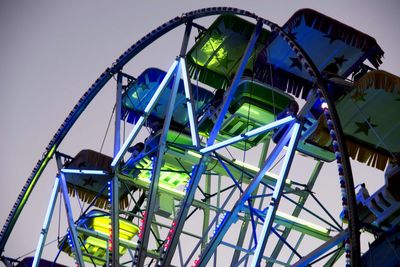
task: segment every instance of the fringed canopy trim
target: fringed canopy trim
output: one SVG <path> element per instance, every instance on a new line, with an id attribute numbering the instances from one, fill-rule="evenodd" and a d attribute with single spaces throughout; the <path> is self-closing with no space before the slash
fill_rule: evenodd
<path id="1" fill-rule="evenodd" d="M 271 64 L 260 61 L 256 61 L 255 70 L 255 78 L 263 83 L 291 94 L 297 97 L 301 97 L 302 99 L 306 99 L 309 92 L 313 87 L 312 83 L 298 76 L 277 67 L 269 66 Z"/>
<path id="2" fill-rule="evenodd" d="M 284 27 L 289 32 L 299 24 L 304 16 L 306 25 L 331 36 L 333 38 L 341 40 L 347 44 L 360 49 L 366 52 L 371 51 L 367 58 L 377 69 L 382 62 L 382 59 L 384 52 L 379 46 L 374 38 L 351 27 L 332 18 L 311 9 L 300 9 L 285 23 Z"/>
<path id="3" fill-rule="evenodd" d="M 368 89 L 372 88 L 378 90 L 382 89 L 389 93 L 396 94 L 400 94 L 400 78 L 392 74 L 382 70 L 378 70 L 374 71 L 370 71 L 363 76 L 354 84 L 354 88 L 358 91 L 362 92 Z"/>
<path id="4" fill-rule="evenodd" d="M 350 140 L 347 136 L 345 140 L 349 156 L 353 159 L 358 161 L 362 163 L 365 163 L 369 166 L 376 168 L 380 170 L 384 170 L 389 160 L 389 156 L 384 153 L 380 151 Z M 331 139 L 329 134 L 327 130 L 327 126 L 322 116 L 321 116 L 319 120 L 317 129 L 314 132 L 309 138 L 309 141 L 329 150 L 333 151 L 331 144 Z"/>
<path id="5" fill-rule="evenodd" d="M 387 164 L 389 160 L 389 156 L 386 155 L 376 150 L 369 148 L 365 146 L 360 146 L 360 144 L 353 142 L 349 140 L 346 140 L 346 143 L 348 151 L 349 156 L 353 159 L 358 161 L 362 163 L 366 163 L 369 167 L 370 166 L 374 167 L 383 171 L 386 167 Z"/>
<path id="6" fill-rule="evenodd" d="M 102 195 L 98 196 L 97 192 L 95 192 L 76 186 L 71 184 L 67 184 L 68 190 L 69 195 L 73 197 L 77 196 L 81 201 L 89 204 L 95 201 L 93 205 L 96 207 L 103 209 L 108 209 L 109 207 L 108 199 Z M 128 195 L 126 194 L 122 196 L 120 196 L 119 209 L 124 209 L 128 207 L 129 206 L 129 202 Z"/>

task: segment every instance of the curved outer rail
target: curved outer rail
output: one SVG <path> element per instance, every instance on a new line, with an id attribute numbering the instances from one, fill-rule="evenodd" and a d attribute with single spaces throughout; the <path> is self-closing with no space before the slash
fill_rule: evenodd
<path id="1" fill-rule="evenodd" d="M 42 173 L 58 147 L 62 142 L 64 138 L 81 114 L 97 94 L 111 78 L 115 74 L 119 72 L 130 60 L 154 41 L 171 30 L 185 23 L 189 20 L 207 16 L 225 13 L 233 13 L 238 15 L 242 15 L 250 17 L 258 17 L 254 14 L 247 11 L 229 7 L 214 7 L 201 9 L 185 13 L 168 21 L 152 31 L 138 41 L 129 48 L 115 61 L 111 67 L 106 69 L 100 76 L 84 94 L 79 100 L 57 131 L 46 148 L 41 159 L 37 163 L 31 173 L 16 200 L 12 208 L 0 233 L 0 256 L 4 252 L 4 248 L 11 232 L 25 204 Z"/>
<path id="2" fill-rule="evenodd" d="M 274 29 L 274 26 L 270 26 L 272 30 L 277 32 L 288 44 L 311 76 L 315 78 L 317 86 L 322 94 L 322 98 L 326 101 L 327 106 L 327 110 L 331 119 L 334 132 L 338 146 L 339 156 L 336 155 L 339 176 L 343 176 L 345 190 L 346 194 L 342 194 L 342 199 L 345 195 L 346 199 L 341 201 L 345 212 L 346 210 L 345 205 L 348 205 L 349 235 L 349 239 L 345 241 L 348 251 L 346 251 L 346 257 L 351 266 L 360 266 L 361 264 L 360 253 L 360 242 L 359 225 L 357 211 L 353 177 L 349 158 L 346 143 L 345 143 L 343 130 L 340 123 L 340 120 L 333 102 L 328 94 L 326 82 L 309 56 L 299 44 L 290 36 L 281 29 Z M 329 117 L 325 114 L 326 119 Z M 330 140 L 334 140 L 332 136 Z M 350 244 L 347 243 L 349 240 Z"/>
<path id="3" fill-rule="evenodd" d="M 230 7 L 215 7 L 201 9 L 185 13 L 168 21 L 152 31 L 135 43 L 120 56 L 113 64 L 111 68 L 107 68 L 84 94 L 61 125 L 51 140 L 46 148 L 42 158 L 38 161 L 17 198 L 0 233 L 0 255 L 2 255 L 6 244 L 12 230 L 31 193 L 43 171 L 68 132 L 82 113 L 97 94 L 111 78 L 115 74 L 119 72 L 131 59 L 153 42 L 166 33 L 190 20 L 213 15 L 228 13 L 250 17 L 256 19 L 260 19 L 274 31 L 279 33 L 288 43 L 305 67 L 310 70 L 310 74 L 315 78 L 317 83 L 325 98 L 329 108 L 337 135 L 339 146 L 343 154 L 343 166 L 347 188 L 350 219 L 349 217 L 350 236 L 352 248 L 352 265 L 357 266 L 360 253 L 359 246 L 359 239 L 358 230 L 356 222 L 355 196 L 353 188 L 353 181 L 350 164 L 344 142 L 343 134 L 335 108 L 327 93 L 326 86 L 322 77 L 310 58 L 300 46 L 277 25 L 248 11 Z"/>

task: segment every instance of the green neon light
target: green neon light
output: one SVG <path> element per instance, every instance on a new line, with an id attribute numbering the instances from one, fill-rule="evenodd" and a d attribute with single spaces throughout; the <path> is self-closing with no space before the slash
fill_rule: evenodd
<path id="1" fill-rule="evenodd" d="M 178 186 L 186 184 L 189 179 L 189 176 L 185 174 L 173 172 L 170 172 L 161 170 L 160 175 L 160 183 L 164 184 L 167 186 L 171 186 L 171 188 L 177 188 Z"/>
<path id="2" fill-rule="evenodd" d="M 321 226 L 317 225 L 313 223 L 293 216 L 277 210 L 276 215 L 276 222 L 287 227 L 293 227 L 293 229 L 308 235 L 315 237 L 319 239 L 325 240 L 329 239 L 329 236 L 330 230 Z"/>
<path id="3" fill-rule="evenodd" d="M 168 188 L 174 189 L 182 185 L 186 184 L 189 178 L 189 176 L 185 174 L 181 173 L 173 172 L 163 169 L 162 169 L 160 173 L 159 182 L 159 186 L 163 185 Z M 145 181 L 149 181 L 149 179 L 151 176 L 151 171 L 147 170 L 142 170 L 137 177 L 137 179 Z"/>
<path id="4" fill-rule="evenodd" d="M 200 159 L 201 158 L 201 154 L 191 151 L 186 152 L 188 153 L 188 154 Z"/>
<path id="5" fill-rule="evenodd" d="M 174 189 L 182 185 L 185 185 L 189 179 L 189 176 L 185 173 L 177 172 L 178 170 L 172 167 L 167 164 L 165 164 L 160 173 L 159 182 L 159 186 L 164 185 L 164 187 Z M 141 170 L 137 176 L 136 175 L 137 180 L 149 181 L 152 174 L 150 168 L 151 170 L 151 160 L 147 158 L 143 158 L 140 162 L 140 166 L 145 170 Z M 192 155 L 196 157 L 202 157 L 198 154 L 192 151 Z"/>
<path id="6" fill-rule="evenodd" d="M 136 99 L 140 99 L 139 98 L 137 91 L 135 91 L 132 96 L 132 98 Z"/>
<path id="7" fill-rule="evenodd" d="M 178 199 L 182 199 L 185 195 L 186 194 L 182 191 L 184 190 L 179 190 L 171 187 L 171 186 L 161 183 L 159 183 L 159 189 L 158 187 L 159 192 L 164 192 L 169 194 Z M 150 183 L 150 179 L 149 181 L 147 177 L 146 179 L 135 179 L 133 180 L 136 185 L 145 188 L 149 188 Z M 123 179 L 127 179 L 129 177 L 119 174 L 119 176 L 123 178 Z M 131 180 L 130 176 L 129 179 Z"/>
<path id="8" fill-rule="evenodd" d="M 233 163 L 239 166 L 254 172 L 257 173 L 260 171 L 260 168 L 256 167 L 252 165 L 241 161 L 236 159 L 233 159 Z M 266 172 L 267 175 L 272 179 L 277 180 L 278 176 L 277 175 L 270 172 Z M 288 185 L 291 185 L 292 183 L 293 182 L 289 179 L 286 179 L 286 182 L 284 182 Z"/>
<path id="9" fill-rule="evenodd" d="M 221 47 L 224 41 L 224 38 L 218 34 L 214 32 L 213 33 L 213 34 L 204 44 L 200 49 L 200 50 L 198 54 L 195 52 L 191 54 L 197 54 L 197 58 L 192 57 L 192 58 L 196 63 L 197 64 L 201 66 L 209 66 L 209 67 L 218 65 L 227 58 L 228 53 L 229 52 L 222 47 Z M 213 57 L 210 59 L 211 55 Z"/>
<path id="10" fill-rule="evenodd" d="M 325 228 L 315 224 L 307 221 L 290 215 L 279 211 L 277 211 L 277 215 L 294 223 L 305 226 L 306 227 L 321 233 L 324 234 L 329 234 L 330 231 L 329 230 Z"/>
<path id="11" fill-rule="evenodd" d="M 44 159 L 38 170 L 35 175 L 25 193 L 23 198 L 22 198 L 20 206 L 19 205 L 18 209 L 21 209 L 24 205 L 29 197 L 31 192 L 36 184 L 37 179 L 39 178 L 44 169 L 47 165 L 48 161 L 52 158 L 56 150 L 57 146 L 55 144 L 49 151 L 47 155 Z"/>

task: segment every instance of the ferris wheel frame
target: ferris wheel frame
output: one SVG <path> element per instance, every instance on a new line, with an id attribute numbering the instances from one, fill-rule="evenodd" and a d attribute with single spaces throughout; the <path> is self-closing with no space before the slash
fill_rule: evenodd
<path id="1" fill-rule="evenodd" d="M 48 163 L 56 154 L 57 149 L 78 118 L 89 104 L 114 75 L 118 75 L 118 80 L 122 79 L 121 72 L 126 64 L 149 45 L 168 32 L 181 25 L 186 24 L 186 28 L 181 48 L 181 52 L 166 76 L 181 72 L 187 88 L 188 108 L 193 101 L 191 95 L 185 63 L 185 54 L 193 20 L 204 17 L 228 13 L 247 17 L 257 21 L 256 29 L 243 57 L 242 62 L 224 99 L 224 103 L 209 138 L 205 148 L 200 149 L 197 131 L 196 121 L 191 119 L 192 138 L 194 147 L 198 147 L 202 155 L 199 163 L 194 170 L 191 184 L 183 201 L 182 209 L 179 211 L 171 238 L 163 259 L 159 261 L 162 266 L 168 266 L 177 247 L 179 236 L 182 231 L 186 217 L 188 213 L 190 204 L 193 200 L 195 191 L 200 178 L 203 173 L 208 154 L 215 149 L 214 142 L 236 88 L 241 78 L 247 60 L 261 29 L 265 25 L 278 34 L 288 43 L 310 75 L 314 77 L 321 93 L 319 97 L 323 97 L 327 104 L 327 109 L 333 122 L 333 126 L 338 142 L 346 185 L 346 192 L 348 197 L 349 223 L 348 237 L 350 244 L 351 265 L 357 266 L 360 260 L 359 230 L 355 200 L 353 180 L 342 131 L 335 107 L 326 90 L 326 83 L 308 55 L 282 28 L 271 22 L 250 12 L 234 8 L 222 7 L 202 9 L 186 13 L 169 21 L 142 38 L 121 55 L 110 68 L 106 69 L 89 89 L 85 93 L 65 120 L 48 145 L 42 158 L 38 162 L 27 181 L 11 211 L 0 235 L 0 251 L 3 252 L 9 236 L 21 212 L 37 182 Z M 115 170 L 137 134 L 145 119 L 146 114 L 151 110 L 152 106 L 157 99 L 157 94 L 145 110 L 144 117 L 137 122 L 134 129 L 121 148 L 116 151 L 112 166 Z M 113 240 L 112 261 L 113 266 L 118 265 L 118 218 L 117 191 L 113 190 L 111 203 L 116 203 L 112 209 Z M 163 150 L 159 149 L 155 162 L 156 170 L 153 174 L 153 182 L 149 195 L 146 216 L 152 217 L 157 189 L 157 181 Z M 138 266 L 142 265 L 146 256 L 145 250 L 151 228 L 146 224 L 142 241 L 138 247 Z M 210 250 L 206 250 L 200 257 L 198 262 L 199 266 L 205 266 L 218 242 L 218 234 L 209 246 Z M 296 146 L 300 124 L 297 122 L 293 124 L 294 132 L 292 138 L 286 137 L 280 142 L 282 146 L 286 145 L 287 141 L 291 140 L 290 147 Z M 171 118 L 173 103 L 166 117 L 166 126 L 161 138 L 165 138 Z M 113 179 L 113 189 L 117 188 L 118 179 Z M 266 224 L 265 236 L 270 230 L 270 225 Z M 254 267 L 258 264 L 262 255 L 257 257 Z M 259 255 L 262 250 L 262 245 L 257 250 Z M 227 219 L 224 224 L 229 225 L 229 215 Z M 189 117 L 194 117 L 189 108 Z M 276 198 L 282 193 L 278 189 Z M 278 181 L 284 184 L 284 177 Z M 62 174 L 59 178 L 62 186 Z M 115 147 L 119 147 L 118 140 Z M 268 215 L 272 218 L 275 214 Z M 160 91 L 164 88 L 160 85 Z M 269 219 L 267 223 L 273 223 Z M 290 162 L 290 155 L 287 161 Z"/>

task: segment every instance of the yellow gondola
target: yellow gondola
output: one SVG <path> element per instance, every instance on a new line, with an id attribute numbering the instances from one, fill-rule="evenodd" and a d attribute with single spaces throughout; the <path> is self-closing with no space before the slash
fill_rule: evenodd
<path id="1" fill-rule="evenodd" d="M 108 246 L 107 241 L 94 236 L 90 236 L 80 233 L 78 235 L 79 239 L 82 244 L 80 248 L 82 252 L 84 261 L 87 262 L 102 265 L 106 263 L 107 250 Z M 98 210 L 92 210 L 77 222 L 77 226 L 102 234 L 109 235 L 110 232 L 111 218 L 108 213 Z M 129 241 L 138 233 L 139 227 L 131 222 L 121 218 L 119 220 L 119 234 L 120 240 Z M 62 250 L 71 256 L 73 256 L 73 251 L 68 243 L 68 234 L 60 243 Z M 125 254 L 127 249 L 121 246 L 119 248 L 119 252 L 121 256 Z"/>

